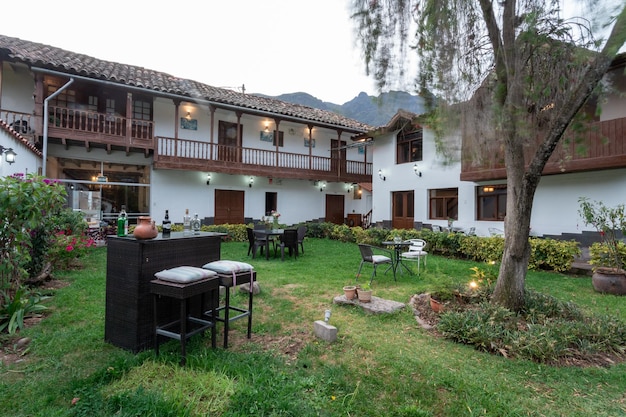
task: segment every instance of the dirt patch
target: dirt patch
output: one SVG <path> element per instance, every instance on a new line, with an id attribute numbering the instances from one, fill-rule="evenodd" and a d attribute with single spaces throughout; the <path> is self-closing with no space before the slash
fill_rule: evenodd
<path id="1" fill-rule="evenodd" d="M 247 339 L 245 331 L 234 330 L 229 333 L 229 349 L 239 352 L 244 352 L 248 351 L 250 342 L 262 346 L 264 351 L 274 352 L 285 357 L 286 363 L 292 363 L 297 360 L 299 352 L 308 344 L 313 341 L 314 335 L 309 331 L 298 330 L 282 336 L 265 334 L 261 335 L 252 333 L 251 339 Z"/>
<path id="2" fill-rule="evenodd" d="M 626 361 L 626 355 L 620 355 L 612 353 L 589 354 L 581 352 L 570 357 L 560 359 L 548 365 L 557 366 L 598 367 L 609 367 Z M 430 305 L 430 298 L 429 294 L 417 294 L 410 298 L 409 304 L 413 310 L 418 323 L 435 337 L 444 337 L 436 328 L 440 318 L 440 314 L 433 311 Z M 447 308 L 459 310 L 466 308 L 476 308 L 474 305 L 457 303 L 453 300 L 447 302 Z"/>

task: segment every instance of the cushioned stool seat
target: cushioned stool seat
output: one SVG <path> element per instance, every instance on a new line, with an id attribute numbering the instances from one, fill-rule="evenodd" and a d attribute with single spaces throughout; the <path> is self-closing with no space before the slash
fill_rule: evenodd
<path id="1" fill-rule="evenodd" d="M 205 294 L 210 293 L 211 297 L 210 306 L 216 306 L 219 295 L 219 278 L 216 272 L 195 267 L 183 266 L 161 271 L 155 274 L 156 279 L 150 282 L 151 291 L 154 295 L 153 308 L 155 336 L 155 353 L 159 355 L 159 346 L 158 335 L 179 340 L 181 345 L 181 364 L 185 365 L 186 357 L 186 340 L 192 336 L 211 328 L 212 346 L 216 345 L 215 317 L 208 318 L 202 313 L 198 318 L 188 312 L 188 303 L 191 298 L 197 296 L 201 296 L 201 307 L 205 306 Z M 157 297 L 168 297 L 179 300 L 180 306 L 180 314 L 178 319 L 172 322 L 164 324 L 158 324 Z"/>
<path id="2" fill-rule="evenodd" d="M 219 260 L 204 265 L 203 268 L 217 273 L 220 285 L 226 288 L 224 305 L 220 305 L 216 309 L 210 310 L 204 313 L 209 315 L 214 316 L 216 321 L 224 322 L 224 329 L 223 344 L 224 348 L 228 348 L 228 335 L 230 322 L 246 317 L 248 318 L 247 329 L 247 337 L 251 338 L 253 301 L 253 285 L 256 278 L 256 272 L 250 264 L 237 261 Z M 247 307 L 232 306 L 230 303 L 230 289 L 249 282 L 248 303 Z M 224 318 L 219 314 L 224 311 Z M 232 311 L 236 315 L 231 315 Z"/>

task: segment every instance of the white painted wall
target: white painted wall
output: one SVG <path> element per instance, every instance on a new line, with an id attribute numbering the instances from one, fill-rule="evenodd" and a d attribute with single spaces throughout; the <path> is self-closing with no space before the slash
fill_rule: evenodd
<path id="1" fill-rule="evenodd" d="M 18 173 L 24 174 L 35 173 L 36 175 L 42 166 L 42 162 L 41 158 L 25 145 L 6 130 L 0 128 L 0 144 L 5 148 L 12 148 L 17 155 L 14 163 L 10 164 L 6 162 L 4 154 L 0 155 L 0 177 L 9 176 Z"/>

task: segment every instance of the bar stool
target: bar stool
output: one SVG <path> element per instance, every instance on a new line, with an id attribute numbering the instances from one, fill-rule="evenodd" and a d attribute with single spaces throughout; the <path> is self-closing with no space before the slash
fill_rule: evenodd
<path id="1" fill-rule="evenodd" d="M 186 341 L 191 337 L 206 330 L 211 329 L 212 348 L 216 348 L 216 317 L 209 315 L 208 319 L 202 312 L 195 317 L 189 308 L 189 301 L 196 296 L 201 296 L 201 311 L 206 307 L 205 295 L 210 292 L 210 306 L 216 305 L 219 294 L 219 279 L 216 273 L 200 268 L 185 266 L 159 272 L 154 275 L 158 278 L 150 282 L 151 291 L 154 295 L 153 304 L 154 337 L 155 353 L 159 355 L 159 335 L 181 341 L 181 366 L 186 363 Z M 178 319 L 164 324 L 158 324 L 158 297 L 167 297 L 179 300 L 180 309 Z"/>
<path id="2" fill-rule="evenodd" d="M 225 287 L 224 305 L 220 305 L 215 309 L 208 310 L 204 313 L 216 318 L 215 320 L 224 323 L 223 345 L 225 349 L 228 347 L 228 335 L 231 322 L 247 317 L 248 318 L 247 329 L 247 338 L 251 339 L 253 304 L 253 285 L 256 280 L 256 272 L 251 265 L 243 262 L 224 260 L 220 260 L 205 264 L 202 268 L 216 272 L 219 279 L 219 285 Z M 230 305 L 230 289 L 247 283 L 249 283 L 248 300 L 247 307 Z M 221 317 L 221 312 L 224 312 L 224 317 Z M 231 316 L 231 312 L 236 313 Z"/>

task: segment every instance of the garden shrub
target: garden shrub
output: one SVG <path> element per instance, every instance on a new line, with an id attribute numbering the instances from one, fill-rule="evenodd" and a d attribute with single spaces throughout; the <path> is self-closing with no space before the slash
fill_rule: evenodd
<path id="1" fill-rule="evenodd" d="M 24 278 L 28 275 L 27 270 L 42 264 L 40 256 L 45 256 L 45 250 L 37 249 L 42 252 L 32 252 L 33 244 L 30 236 L 33 232 L 37 243 L 46 243 L 48 238 L 47 233 L 53 233 L 48 226 L 49 219 L 53 218 L 58 215 L 63 208 L 66 195 L 65 188 L 61 185 L 31 174 L 26 177 L 18 175 L 0 178 L 0 224 L 4 225 L 0 229 L 0 275 L 3 279 L 2 284 L 3 289 L 11 288 L 14 293 L 20 287 Z M 32 253 L 39 257 L 33 265 L 32 261 Z"/>
<path id="2" fill-rule="evenodd" d="M 601 242 L 595 242 L 589 247 L 590 259 L 590 264 L 597 266 L 604 266 L 612 264 L 610 260 L 615 256 L 613 251 L 617 251 L 618 255 L 620 259 L 626 259 L 626 244 L 621 241 L 617 241 L 614 249 L 607 245 Z"/>
<path id="3" fill-rule="evenodd" d="M 535 270 L 544 269 L 550 269 L 560 273 L 570 269 L 573 258 L 581 253 L 577 242 L 572 240 L 568 241 L 561 241 L 552 239 L 530 238 L 531 250 L 531 254 L 529 264 L 529 269 Z"/>
<path id="4" fill-rule="evenodd" d="M 481 303 L 479 308 L 450 310 L 441 314 L 437 329 L 446 337 L 452 340 L 474 346 L 476 349 L 501 355 L 511 358 L 515 357 L 543 363 L 557 363 L 564 359 L 575 358 L 582 352 L 594 354 L 610 352 L 621 353 L 626 342 L 626 330 L 618 318 L 598 315 L 586 315 L 572 303 L 560 301 L 553 297 L 527 290 L 525 294 L 525 309 L 518 314 L 500 306 L 486 302 Z"/>

